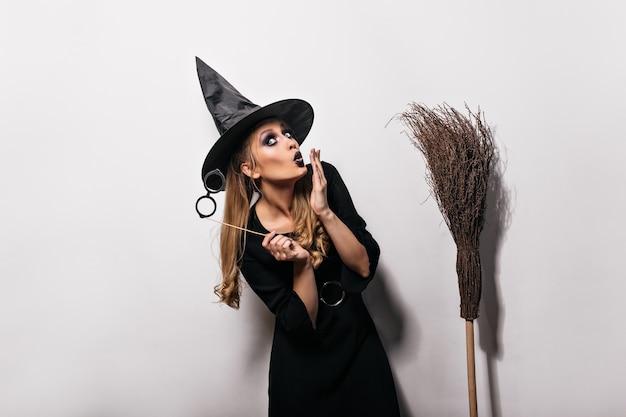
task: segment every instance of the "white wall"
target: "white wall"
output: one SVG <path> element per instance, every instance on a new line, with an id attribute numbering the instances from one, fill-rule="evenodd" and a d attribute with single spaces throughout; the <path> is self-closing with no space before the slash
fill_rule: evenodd
<path id="1" fill-rule="evenodd" d="M 386 123 L 412 101 L 483 109 L 507 165 L 500 172 L 482 242 L 485 288 L 476 338 L 479 412 L 484 416 L 617 416 L 626 413 L 624 267 L 626 129 L 624 125 L 626 6 L 618 1 L 384 1 L 107 1 L 4 1 L 0 5 L 0 416 L 15 417 L 250 417 L 266 415 L 267 370 L 272 320 L 251 292 L 246 291 L 240 312 L 215 304 L 217 227 L 196 217 L 193 205 L 202 192 L 199 168 L 217 133 L 201 95 L 193 56 L 200 56 L 259 105 L 292 96 L 309 100 L 316 110 L 316 122 L 304 148 L 321 147 L 323 157 L 340 168 L 357 205 L 382 247 L 380 273 L 367 295 L 396 374 L 406 416 L 467 416 L 464 321 L 459 317 L 454 244 L 424 180 L 425 165 L 397 122 Z"/>

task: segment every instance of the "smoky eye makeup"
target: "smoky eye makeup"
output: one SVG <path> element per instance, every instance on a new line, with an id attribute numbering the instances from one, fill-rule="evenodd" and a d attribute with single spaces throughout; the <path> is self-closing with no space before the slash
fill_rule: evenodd
<path id="1" fill-rule="evenodd" d="M 262 143 L 267 146 L 271 146 L 277 143 L 278 141 L 277 137 L 272 133 L 271 133 L 264 135 L 262 138 Z"/>
<path id="2" fill-rule="evenodd" d="M 261 143 L 266 146 L 272 146 L 279 141 L 279 136 L 281 135 L 287 138 L 294 138 L 293 131 L 285 126 L 281 124 L 280 129 L 271 128 L 261 132 L 260 139 L 261 137 Z"/>

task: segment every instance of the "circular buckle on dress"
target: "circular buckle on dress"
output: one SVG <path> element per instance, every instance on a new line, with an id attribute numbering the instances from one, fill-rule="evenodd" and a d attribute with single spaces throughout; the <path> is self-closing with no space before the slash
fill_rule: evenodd
<path id="1" fill-rule="evenodd" d="M 345 297 L 345 291 L 339 281 L 328 281 L 323 284 L 320 290 L 321 295 L 320 300 L 325 304 L 331 307 L 335 307 L 340 305 L 344 301 Z"/>

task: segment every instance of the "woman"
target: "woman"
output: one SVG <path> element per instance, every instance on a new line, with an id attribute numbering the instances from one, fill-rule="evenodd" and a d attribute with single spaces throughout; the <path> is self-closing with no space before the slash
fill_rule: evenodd
<path id="1" fill-rule="evenodd" d="M 303 100 L 291 99 L 260 107 L 250 102 L 217 73 L 197 58 L 198 73 L 205 98 L 221 136 L 208 154 L 202 171 L 206 189 L 219 190 L 221 175 L 226 177 L 226 196 L 220 245 L 222 281 L 215 289 L 221 301 L 235 308 L 239 306 L 241 273 L 252 289 L 276 316 L 269 377 L 269 416 L 342 416 L 399 416 L 393 379 L 386 355 L 371 318 L 360 295 L 373 277 L 380 250 L 356 210 L 345 185 L 334 166 L 320 160 L 320 151 L 313 149 L 309 154 L 311 165 L 305 166 L 300 148 L 312 125 L 313 109 Z"/>

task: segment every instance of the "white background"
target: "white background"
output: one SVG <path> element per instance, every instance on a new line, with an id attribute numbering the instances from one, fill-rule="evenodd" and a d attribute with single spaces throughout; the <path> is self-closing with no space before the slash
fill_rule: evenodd
<path id="1" fill-rule="evenodd" d="M 481 317 L 476 323 L 476 359 L 479 411 L 482 416 L 617 416 L 626 414 L 626 360 L 624 242 L 626 128 L 624 123 L 626 8 L 621 1 L 308 1 L 17 1 L 1 0 L 0 13 L 0 415 L 8 417 L 250 417 L 266 415 L 268 359 L 273 319 L 248 289 L 239 312 L 216 304 L 212 289 L 217 281 L 217 226 L 196 216 L 193 203 L 203 192 L 199 168 L 218 134 L 203 101 L 195 70 L 196 54 L 216 69 L 252 101 L 262 105 L 291 96 L 306 99 L 316 108 L 315 125 L 303 148 L 322 148 L 322 157 L 339 168 L 359 210 L 383 249 L 379 273 L 366 295 L 394 369 L 405 416 L 467 416 L 464 320 L 459 317 L 454 244 L 424 179 L 425 164 L 393 116 L 414 102 L 483 110 L 502 154 L 481 246 L 485 275 Z"/>

